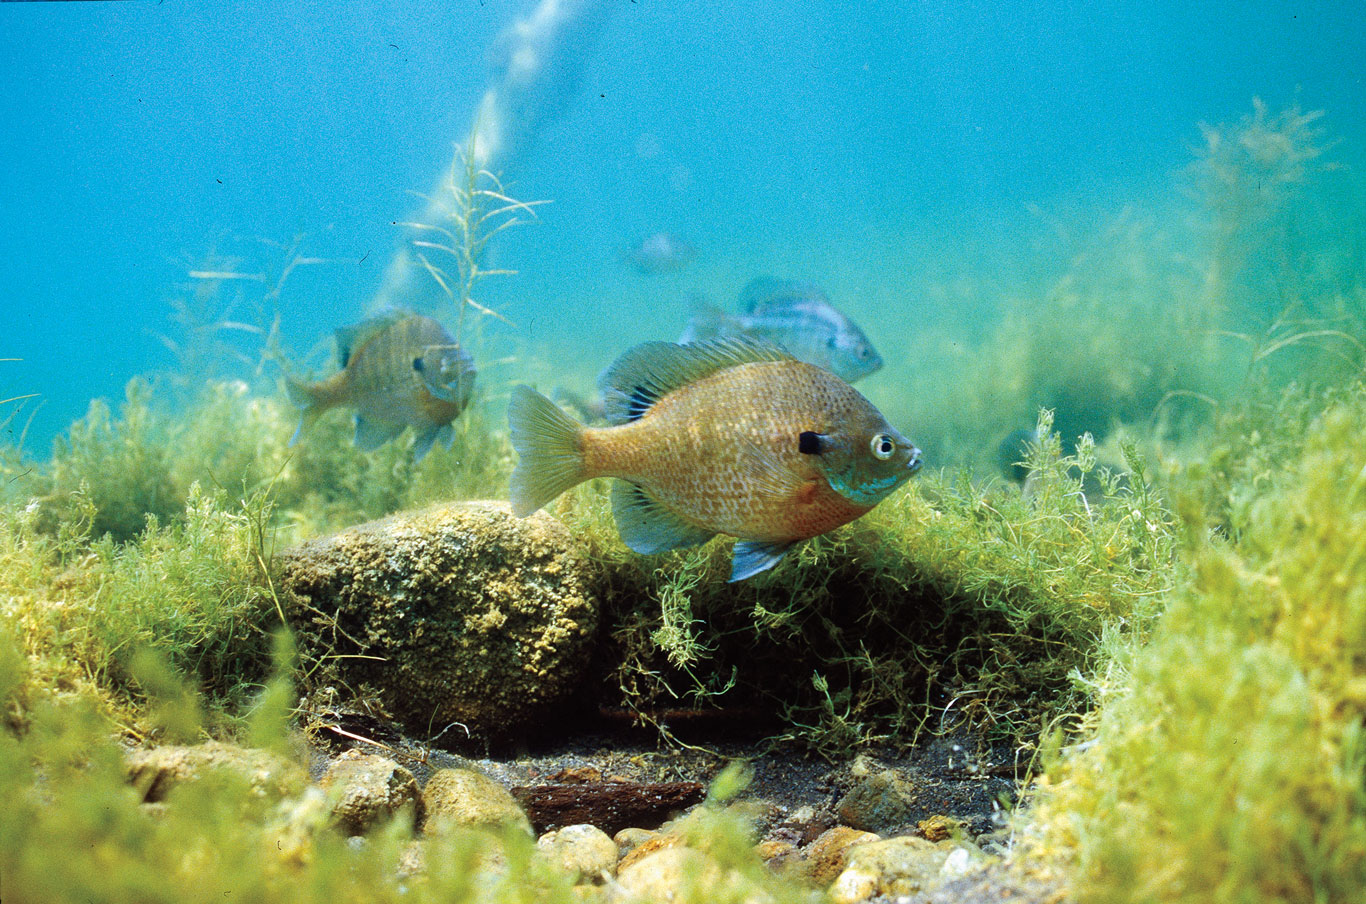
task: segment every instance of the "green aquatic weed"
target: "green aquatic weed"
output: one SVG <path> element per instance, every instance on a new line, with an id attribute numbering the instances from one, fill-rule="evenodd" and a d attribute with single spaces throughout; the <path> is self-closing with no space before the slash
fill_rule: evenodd
<path id="1" fill-rule="evenodd" d="M 1366 659 L 1366 479 L 1359 437 L 1366 428 L 1366 386 L 1317 395 L 1317 405 L 1289 396 L 1283 407 L 1291 425 L 1312 407 L 1294 455 L 1277 448 L 1272 469 L 1235 470 L 1222 478 L 1237 496 L 1253 485 L 1230 538 L 1205 530 L 1203 505 L 1182 506 L 1190 519 L 1185 555 L 1190 572 L 1145 644 L 1127 643 L 1112 659 L 1119 667 L 1096 679 L 1106 686 L 1106 704 L 1087 722 L 1086 744 L 1054 755 L 1024 830 L 1038 852 L 1061 857 L 1072 865 L 1074 895 L 1080 901 L 1355 901 L 1366 881 L 1366 752 L 1361 729 L 1366 707 L 1362 669 Z M 1231 417 L 1223 426 L 1235 434 L 1241 419 Z"/>

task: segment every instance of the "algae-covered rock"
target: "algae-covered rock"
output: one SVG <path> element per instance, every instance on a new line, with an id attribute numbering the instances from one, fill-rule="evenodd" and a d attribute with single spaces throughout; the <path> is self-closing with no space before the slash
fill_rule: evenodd
<path id="1" fill-rule="evenodd" d="M 471 769 L 440 769 L 431 778 L 423 790 L 423 802 L 426 813 L 425 831 L 429 833 L 456 826 L 475 828 L 498 828 L 513 826 L 523 829 L 529 837 L 534 835 L 528 818 L 508 791 L 501 785 L 484 775 Z"/>
<path id="2" fill-rule="evenodd" d="M 265 799 L 276 799 L 299 793 L 306 785 L 307 775 L 301 766 L 267 750 L 244 748 L 213 741 L 191 746 L 171 745 L 131 752 L 128 757 L 128 776 L 148 804 L 162 801 L 175 786 L 195 781 L 220 770 L 246 780 L 253 794 Z"/>
<path id="3" fill-rule="evenodd" d="M 843 823 L 853 828 L 876 833 L 887 833 L 905 824 L 911 816 L 914 788 L 907 779 L 890 769 L 872 770 L 860 759 L 853 770 L 854 784 L 837 805 L 836 812 Z"/>
<path id="4" fill-rule="evenodd" d="M 880 835 L 844 826 L 836 826 L 823 833 L 809 845 L 805 852 L 803 873 L 814 883 L 822 887 L 829 886 L 844 870 L 851 849 L 859 845 L 880 841 Z"/>
<path id="5" fill-rule="evenodd" d="M 408 807 L 414 820 L 417 816 L 421 798 L 415 778 L 410 771 L 391 760 L 352 749 L 347 751 L 333 761 L 319 781 L 320 786 L 331 793 L 334 800 L 331 817 L 339 829 L 349 835 L 363 835 L 372 828 L 392 818 L 404 808 Z"/>
<path id="6" fill-rule="evenodd" d="M 333 664 L 346 684 L 369 686 L 411 731 L 426 737 L 456 722 L 487 738 L 515 737 L 569 693 L 585 672 L 599 609 L 591 588 L 592 565 L 566 527 L 543 512 L 524 519 L 513 517 L 503 502 L 445 504 L 364 524 L 286 551 L 282 556 L 282 582 L 289 591 L 289 616 L 304 654 Z"/>

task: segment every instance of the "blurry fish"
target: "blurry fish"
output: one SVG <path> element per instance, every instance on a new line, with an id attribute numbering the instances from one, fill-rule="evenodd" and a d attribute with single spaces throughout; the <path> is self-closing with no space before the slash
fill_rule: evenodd
<path id="1" fill-rule="evenodd" d="M 749 336 L 777 343 L 798 359 L 825 368 L 851 384 L 883 367 L 883 361 L 861 329 L 831 304 L 827 296 L 815 286 L 762 276 L 750 282 L 741 293 L 741 315 L 731 316 L 710 305 L 700 305 L 678 342 L 685 344 L 722 336 Z"/>
<path id="2" fill-rule="evenodd" d="M 996 456 L 998 465 L 1003 475 L 1015 483 L 1023 485 L 1030 474 L 1027 462 L 1030 456 L 1030 446 L 1039 443 L 1038 429 L 1016 429 L 1010 433 L 998 444 Z"/>
<path id="3" fill-rule="evenodd" d="M 860 517 L 910 477 L 921 466 L 920 451 L 890 425 L 865 397 L 828 371 L 797 360 L 771 344 L 741 338 L 704 341 L 687 347 L 658 341 L 639 345 L 622 355 L 601 378 L 610 427 L 586 428 L 527 386 L 515 387 L 509 409 L 511 440 L 520 458 L 510 481 L 513 512 L 526 517 L 578 483 L 602 475 L 619 478 L 612 491 L 612 510 L 623 541 L 635 551 L 646 554 L 699 544 L 720 532 L 737 537 L 730 581 L 742 580 L 774 566 L 793 545 Z"/>
<path id="4" fill-rule="evenodd" d="M 696 255 L 696 249 L 688 242 L 671 233 L 665 232 L 657 232 L 639 241 L 626 252 L 626 257 L 641 273 L 653 275 L 680 270 L 688 265 Z"/>
<path id="5" fill-rule="evenodd" d="M 471 396 L 475 379 L 474 363 L 437 320 L 408 312 L 397 312 L 336 331 L 340 372 L 315 384 L 286 379 L 291 400 L 304 407 L 301 422 L 290 444 L 296 443 L 304 429 L 326 410 L 342 405 L 356 408 L 355 446 L 368 452 L 399 435 L 407 425 L 415 430 L 414 459 L 420 461 L 438 438 L 448 447 L 453 439 L 452 421 L 463 411 Z"/>
<path id="6" fill-rule="evenodd" d="M 591 398 L 568 388 L 558 387 L 552 392 L 550 397 L 555 404 L 571 411 L 582 421 L 587 424 L 596 425 L 606 423 L 606 419 L 603 402 L 599 399 Z"/>

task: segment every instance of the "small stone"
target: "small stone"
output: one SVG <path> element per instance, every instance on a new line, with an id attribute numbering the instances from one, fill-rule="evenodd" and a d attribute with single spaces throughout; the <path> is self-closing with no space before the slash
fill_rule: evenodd
<path id="1" fill-rule="evenodd" d="M 599 884 L 616 874 L 618 854 L 617 843 L 594 825 L 579 824 L 545 833 L 537 842 L 537 847 L 565 872 L 574 875 L 576 884 L 584 882 Z"/>
<path id="2" fill-rule="evenodd" d="M 804 874 L 813 882 L 822 887 L 830 885 L 844 870 L 850 850 L 855 846 L 882 840 L 877 834 L 838 825 L 824 832 L 808 846 L 805 852 Z"/>
<path id="3" fill-rule="evenodd" d="M 963 877 L 971 871 L 974 860 L 972 852 L 966 847 L 958 847 L 950 852 L 940 870 L 940 878 L 945 881 L 949 881 Z"/>
<path id="4" fill-rule="evenodd" d="M 953 836 L 955 832 L 961 831 L 962 824 L 958 820 L 942 815 L 934 815 L 917 823 L 917 828 L 926 839 L 932 842 L 943 841 Z"/>
<path id="5" fill-rule="evenodd" d="M 481 773 L 466 769 L 441 769 L 432 776 L 423 791 L 422 799 L 426 814 L 424 831 L 430 833 L 448 826 L 495 828 L 510 825 L 523 829 L 529 836 L 533 834 L 529 820 L 508 791 L 501 785 Z"/>
<path id="6" fill-rule="evenodd" d="M 781 869 L 801 861 L 801 853 L 797 846 L 790 841 L 780 840 L 766 840 L 757 844 L 754 849 L 757 856 L 772 869 Z"/>
<path id="7" fill-rule="evenodd" d="M 319 781 L 320 786 L 334 795 L 333 820 L 339 829 L 351 836 L 363 835 L 376 826 L 388 821 L 405 807 L 410 809 L 410 824 L 416 825 L 421 799 L 415 778 L 410 771 L 389 759 L 351 749 L 335 759 Z"/>
<path id="8" fill-rule="evenodd" d="M 912 810 L 913 785 L 891 770 L 882 770 L 858 777 L 850 790 L 839 803 L 836 809 L 838 816 L 844 824 L 857 829 L 885 834 L 902 826 L 909 820 Z"/>
<path id="9" fill-rule="evenodd" d="M 628 827 L 622 829 L 613 835 L 613 839 L 618 848 L 619 856 L 623 856 L 643 843 L 656 836 L 658 832 L 636 827 Z"/>
<path id="10" fill-rule="evenodd" d="M 876 875 L 856 869 L 847 869 L 840 874 L 829 890 L 828 894 L 832 904 L 856 904 L 870 899 L 877 893 L 878 879 Z"/>
<path id="11" fill-rule="evenodd" d="M 834 888 L 849 889 L 866 887 L 866 876 L 875 877 L 874 895 L 902 896 L 922 893 L 939 882 L 941 870 L 950 853 L 947 849 L 915 836 L 903 836 L 858 846 L 850 852 L 845 872 L 836 880 Z M 845 897 L 844 901 L 863 900 Z"/>
<path id="12" fill-rule="evenodd" d="M 776 904 L 771 895 L 752 881 L 735 870 L 725 868 L 700 851 L 682 846 L 676 846 L 656 851 L 629 866 L 622 866 L 608 900 L 622 904 L 646 901 L 708 900 L 710 896 L 696 892 L 711 889 L 726 889 L 726 901 L 736 901 L 745 904 Z M 693 895 L 680 894 L 685 889 L 692 889 Z"/>
<path id="13" fill-rule="evenodd" d="M 674 847 L 680 845 L 680 839 L 674 834 L 660 832 L 655 833 L 621 856 L 618 863 L 618 873 L 639 861 L 661 850 Z"/>

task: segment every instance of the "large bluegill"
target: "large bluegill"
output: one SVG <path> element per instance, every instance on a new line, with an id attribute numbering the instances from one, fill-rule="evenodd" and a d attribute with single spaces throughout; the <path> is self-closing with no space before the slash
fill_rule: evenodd
<path id="1" fill-rule="evenodd" d="M 891 426 L 869 401 L 830 371 L 797 360 L 775 346 L 744 339 L 720 339 L 684 346 L 654 341 L 635 347 L 618 359 L 600 380 L 610 427 L 585 428 L 528 386 L 515 387 L 508 415 L 512 442 L 520 457 L 510 483 L 513 512 L 528 515 L 576 484 L 594 477 L 620 477 L 612 492 L 613 514 L 624 542 L 638 553 L 653 553 L 702 543 L 719 532 L 737 537 L 731 580 L 741 580 L 774 566 L 793 545 L 862 516 L 920 468 L 920 450 Z"/>

